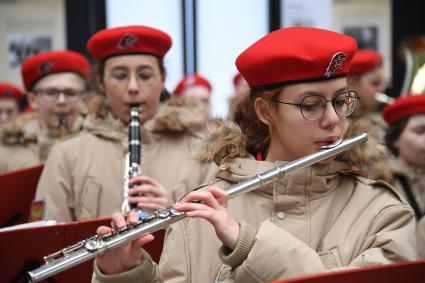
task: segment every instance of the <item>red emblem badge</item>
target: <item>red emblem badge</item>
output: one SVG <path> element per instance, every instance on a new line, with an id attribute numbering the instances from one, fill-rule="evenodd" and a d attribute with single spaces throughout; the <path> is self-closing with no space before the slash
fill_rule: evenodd
<path id="1" fill-rule="evenodd" d="M 122 36 L 117 46 L 118 49 L 120 50 L 129 48 L 134 47 L 137 42 L 137 38 L 135 35 L 131 34 L 126 34 Z"/>
<path id="2" fill-rule="evenodd" d="M 329 78 L 329 77 L 333 75 L 337 70 L 342 69 L 343 63 L 347 57 L 345 53 L 341 52 L 339 52 L 334 54 L 327 68 L 326 69 L 325 76 Z"/>
<path id="3" fill-rule="evenodd" d="M 53 65 L 52 63 L 48 61 L 46 61 L 42 62 L 39 66 L 38 72 L 40 75 L 44 75 L 50 73 L 53 67 Z"/>
<path id="4" fill-rule="evenodd" d="M 13 97 L 13 93 L 12 92 L 8 90 L 4 90 L 3 93 L 3 97 L 10 98 L 8 97 Z"/>

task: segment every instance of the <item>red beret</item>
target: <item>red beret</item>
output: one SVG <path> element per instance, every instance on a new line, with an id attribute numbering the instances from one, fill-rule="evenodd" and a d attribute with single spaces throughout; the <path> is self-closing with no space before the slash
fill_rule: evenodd
<path id="1" fill-rule="evenodd" d="M 17 87 L 9 83 L 3 82 L 1 82 L 0 85 L 0 99 L 3 98 L 12 98 L 18 101 L 19 101 L 24 97 L 24 93 Z"/>
<path id="2" fill-rule="evenodd" d="M 350 67 L 350 74 L 358 75 L 374 69 L 382 64 L 382 59 L 379 53 L 375 51 L 371 50 L 358 50 L 355 54 L 351 62 Z"/>
<path id="3" fill-rule="evenodd" d="M 403 97 L 396 99 L 393 103 L 389 105 L 384 108 L 382 114 L 385 120 L 389 125 L 403 118 L 416 114 L 425 114 L 425 95 L 408 95 L 410 96 Z"/>
<path id="4" fill-rule="evenodd" d="M 241 74 L 239 73 L 238 73 L 234 75 L 233 80 L 233 85 L 236 87 L 240 80 L 243 78 Z"/>
<path id="5" fill-rule="evenodd" d="M 21 73 L 24 83 L 25 89 L 30 90 L 38 80 L 48 75 L 65 72 L 72 72 L 80 75 L 84 77 L 88 76 L 90 65 L 89 61 L 81 54 L 73 51 L 53 51 L 49 52 L 44 52 L 33 56 L 23 62 L 21 69 Z"/>
<path id="6" fill-rule="evenodd" d="M 291 27 L 281 29 L 273 32 L 260 39 L 240 54 L 236 60 L 236 66 L 251 88 L 272 88 L 294 83 L 299 83 L 331 79 L 344 76 L 348 74 L 349 64 L 356 50 L 357 46 L 356 41 L 349 36 L 331 31 L 320 29 L 304 27 Z"/>
<path id="7" fill-rule="evenodd" d="M 138 54 L 150 54 L 155 55 L 161 58 L 165 55 L 172 45 L 171 37 L 167 34 L 157 29 L 145 26 L 125 26 L 101 30 L 93 35 L 89 40 L 87 44 L 87 48 L 90 54 L 99 61 L 103 60 L 115 55 Z"/>
<path id="8" fill-rule="evenodd" d="M 179 96 L 180 95 L 188 88 L 194 86 L 203 86 L 207 88 L 210 92 L 212 90 L 212 86 L 211 85 L 207 79 L 197 74 L 190 74 L 192 75 L 187 75 L 182 78 L 178 84 L 173 92 L 173 95 Z"/>

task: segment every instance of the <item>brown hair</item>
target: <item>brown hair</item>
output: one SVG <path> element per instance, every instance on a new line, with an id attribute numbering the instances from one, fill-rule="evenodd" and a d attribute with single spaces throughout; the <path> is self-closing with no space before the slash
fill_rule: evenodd
<path id="1" fill-rule="evenodd" d="M 270 145 L 270 133 L 268 125 L 264 124 L 257 116 L 254 105 L 256 98 L 261 97 L 269 102 L 280 93 L 283 88 L 280 87 L 268 90 L 266 89 L 251 89 L 249 97 L 243 100 L 236 108 L 234 116 L 234 121 L 238 124 L 246 138 L 246 150 L 255 156 L 260 152 L 264 158 L 267 153 Z"/>
<path id="2" fill-rule="evenodd" d="M 390 125 L 387 130 L 385 136 L 385 143 L 388 149 L 396 156 L 398 156 L 399 152 L 399 150 L 398 149 L 394 147 L 394 144 L 398 139 L 404 130 L 409 120 L 410 116 L 408 116 L 397 121 Z"/>
<path id="3" fill-rule="evenodd" d="M 103 82 L 104 73 L 105 69 L 105 64 L 106 60 L 102 60 L 95 65 L 92 69 L 90 75 L 90 84 L 93 91 L 89 98 L 86 101 L 88 112 L 98 118 L 105 118 L 110 110 L 105 98 L 105 94 L 99 89 L 99 84 Z M 163 58 L 158 57 L 154 56 L 157 60 L 161 75 L 164 81 L 166 77 L 166 70 L 164 65 Z M 166 101 L 169 97 L 169 92 L 165 89 L 161 91 L 160 100 L 161 102 Z"/>

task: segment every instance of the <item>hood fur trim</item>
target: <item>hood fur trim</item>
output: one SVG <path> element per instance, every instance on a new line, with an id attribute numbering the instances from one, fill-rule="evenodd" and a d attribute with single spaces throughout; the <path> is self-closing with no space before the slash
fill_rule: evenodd
<path id="1" fill-rule="evenodd" d="M 196 131 L 204 127 L 207 120 L 207 116 L 201 103 L 194 98 L 184 97 L 172 97 L 162 104 L 159 108 L 155 116 L 148 123 L 148 128 L 154 132 L 160 133 L 161 132 L 175 132 Z M 96 93 L 85 98 L 85 105 L 89 114 L 96 119 L 107 119 L 111 112 L 110 108 L 106 102 L 106 99 L 104 95 Z"/>
<path id="2" fill-rule="evenodd" d="M 36 140 L 36 136 L 29 135 L 25 131 L 25 126 L 28 122 L 33 121 L 38 119 L 38 112 L 34 111 L 32 112 L 28 112 L 20 114 L 17 118 L 5 124 L 2 130 L 2 143 L 7 145 L 20 144 L 24 144 L 28 142 L 32 142 Z"/>
<path id="3" fill-rule="evenodd" d="M 208 163 L 213 161 L 219 166 L 225 158 L 243 157 L 247 156 L 245 137 L 236 123 L 230 120 L 217 119 L 215 120 L 211 120 L 207 125 L 207 133 L 202 141 L 200 145 L 200 151 L 197 159 L 203 163 Z"/>
<path id="4" fill-rule="evenodd" d="M 153 120 L 153 125 L 152 132 L 164 132 L 168 131 L 173 132 L 196 131 L 204 127 L 207 120 L 207 116 L 203 106 L 197 99 L 186 97 L 172 97 L 161 106 Z"/>
<path id="5" fill-rule="evenodd" d="M 198 160 L 204 163 L 213 161 L 219 166 L 225 158 L 246 157 L 248 154 L 245 148 L 245 137 L 236 123 L 229 120 L 214 120 L 207 124 L 207 133 L 200 146 L 200 150 L 198 154 Z M 376 135 L 371 129 L 367 119 L 361 119 L 350 123 L 345 130 L 344 138 L 349 138 L 361 132 L 367 132 L 369 136 L 367 142 L 341 154 L 335 159 L 345 162 L 350 166 L 351 170 L 357 172 L 361 171 L 372 163 L 381 160 L 386 157 L 388 153 L 384 145 L 377 143 Z"/>
<path id="6" fill-rule="evenodd" d="M 351 121 L 347 120 L 348 125 L 346 129 L 344 134 L 344 138 L 349 138 L 354 136 L 357 134 L 364 132 L 368 133 L 368 141 L 338 155 L 336 160 L 347 162 L 351 166 L 353 171 L 365 171 L 364 173 L 368 174 L 368 168 L 370 169 L 371 166 L 377 162 L 388 157 L 388 151 L 384 145 L 378 142 L 378 137 L 377 128 L 372 126 L 372 125 L 367 118 L 362 118 L 355 120 Z"/>

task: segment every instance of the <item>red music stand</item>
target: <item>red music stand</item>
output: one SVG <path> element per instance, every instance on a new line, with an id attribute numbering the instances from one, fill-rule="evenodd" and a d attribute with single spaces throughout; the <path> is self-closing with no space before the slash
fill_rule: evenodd
<path id="1" fill-rule="evenodd" d="M 316 274 L 283 280 L 272 281 L 268 283 L 342 283 L 340 282 L 349 283 L 356 283 L 360 282 L 365 283 L 374 283 L 378 282 L 391 283 L 420 283 L 425 282 L 425 260 L 418 260 L 420 261 L 374 266 L 369 266 L 360 268 Z"/>
<path id="2" fill-rule="evenodd" d="M 0 174 L 0 228 L 19 224 L 28 222 L 30 210 L 30 207 L 35 195 L 36 189 L 43 167 L 41 164 L 37 166 L 28 168 L 21 170 Z"/>
<path id="3" fill-rule="evenodd" d="M 95 235 L 97 228 L 102 225 L 110 225 L 111 218 L 103 218 L 101 219 L 92 219 L 40 227 L 30 228 L 0 232 L 0 274 L 1 282 L 26 282 L 25 277 L 27 271 L 35 269 L 42 263 L 44 263 L 43 257 Z M 93 259 L 82 264 L 60 273 L 53 277 L 56 282 L 71 283 L 90 282 L 93 270 L 92 266 Z M 154 233 L 156 239 L 144 247 L 157 263 L 162 252 L 163 242 L 165 231 L 163 230 Z"/>

